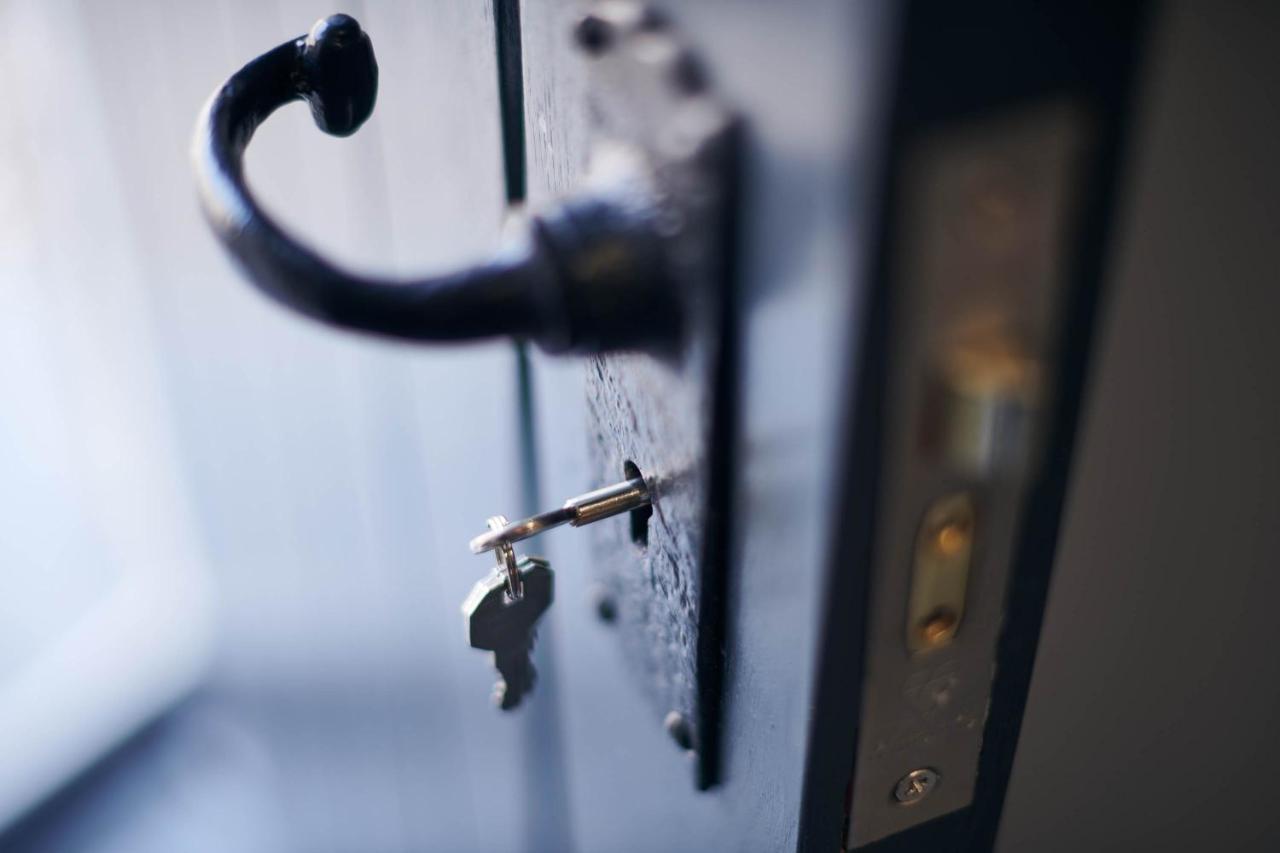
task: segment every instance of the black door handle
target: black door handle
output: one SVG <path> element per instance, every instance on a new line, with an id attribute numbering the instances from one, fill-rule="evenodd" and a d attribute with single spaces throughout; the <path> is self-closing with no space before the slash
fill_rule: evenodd
<path id="1" fill-rule="evenodd" d="M 376 97 L 378 69 L 369 37 L 351 16 L 335 15 L 318 22 L 308 34 L 287 42 L 248 63 L 213 94 L 199 119 L 193 153 L 203 210 L 215 233 L 257 288 L 290 308 L 331 325 L 405 339 L 443 341 L 509 336 L 530 340 L 552 352 L 588 352 L 640 348 L 670 348 L 680 340 L 686 298 L 674 282 L 683 276 L 675 268 L 665 193 L 656 191 L 646 169 L 617 172 L 610 180 L 533 218 L 488 261 L 448 274 L 404 282 L 374 278 L 345 271 L 293 238 L 264 212 L 245 183 L 242 157 L 258 125 L 280 106 L 299 99 L 307 100 L 319 129 L 342 137 L 354 133 L 371 114 Z"/>

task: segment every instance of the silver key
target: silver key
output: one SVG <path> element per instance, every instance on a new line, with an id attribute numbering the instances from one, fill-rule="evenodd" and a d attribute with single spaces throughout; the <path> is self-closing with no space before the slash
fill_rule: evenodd
<path id="1" fill-rule="evenodd" d="M 559 509 L 541 513 L 514 523 L 508 523 L 504 516 L 495 516 L 488 520 L 489 531 L 470 540 L 470 550 L 476 554 L 511 546 L 516 542 L 564 524 L 580 527 L 623 513 L 651 506 L 653 501 L 648 484 L 643 477 L 635 477 L 570 499 Z"/>
<path id="2" fill-rule="evenodd" d="M 491 652 L 500 677 L 494 691 L 495 702 L 505 711 L 515 708 L 526 693 L 532 690 L 537 675 L 531 660 L 536 624 L 552 602 L 554 575 L 547 561 L 532 557 L 525 557 L 516 562 L 513 553 L 510 559 L 519 578 L 518 597 L 510 592 L 511 578 L 507 573 L 497 572 L 476 584 L 463 604 L 469 643 L 474 648 Z"/>

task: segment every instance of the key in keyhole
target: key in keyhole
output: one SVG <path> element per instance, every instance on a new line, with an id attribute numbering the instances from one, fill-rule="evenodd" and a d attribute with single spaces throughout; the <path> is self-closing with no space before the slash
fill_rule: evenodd
<path id="1" fill-rule="evenodd" d="M 650 492 L 642 475 L 569 499 L 560 509 L 548 511 L 485 533 L 470 540 L 470 550 L 479 555 L 505 544 L 512 544 L 563 524 L 579 527 L 620 514 L 649 508 L 651 504 Z"/>

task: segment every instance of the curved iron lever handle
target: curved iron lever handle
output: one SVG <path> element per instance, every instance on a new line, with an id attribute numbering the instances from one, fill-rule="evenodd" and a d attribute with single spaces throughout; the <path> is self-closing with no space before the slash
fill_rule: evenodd
<path id="1" fill-rule="evenodd" d="M 291 309 L 336 326 L 405 339 L 447 341 L 507 335 L 532 340 L 551 352 L 591 352 L 647 346 L 678 336 L 679 317 L 644 194 L 624 180 L 616 197 L 598 193 L 567 202 L 549 214 L 529 219 L 526 228 L 489 261 L 454 273 L 407 281 L 382 280 L 346 272 L 292 238 L 264 212 L 249 190 L 243 175 L 243 154 L 257 127 L 278 107 L 299 99 L 307 100 L 318 128 L 339 137 L 353 134 L 371 114 L 376 97 L 378 70 L 370 40 L 353 17 L 338 14 L 319 21 L 309 33 L 272 50 L 247 64 L 214 93 L 199 119 L 193 151 L 203 209 L 216 234 L 258 288 Z"/>

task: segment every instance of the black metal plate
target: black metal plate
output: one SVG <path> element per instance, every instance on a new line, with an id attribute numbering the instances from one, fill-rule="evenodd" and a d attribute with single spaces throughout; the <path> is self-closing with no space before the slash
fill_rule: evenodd
<path id="1" fill-rule="evenodd" d="M 611 599 L 626 656 L 676 744 L 695 756 L 695 784 L 704 789 L 718 781 L 720 710 L 724 665 L 727 499 L 732 452 L 733 350 L 728 311 L 734 138 L 733 121 L 707 91 L 704 75 L 662 22 L 638 4 L 602 4 L 598 20 L 609 31 L 604 47 L 593 47 L 588 82 L 594 174 L 605 182 L 615 161 L 641 158 L 662 199 L 660 215 L 669 226 L 685 301 L 683 344 L 668 355 L 628 354 L 599 357 L 588 366 L 587 393 L 594 483 L 599 486 L 626 477 L 625 463 L 634 464 L 650 483 L 654 504 L 645 542 L 637 541 L 630 525 L 598 525 L 594 529 L 595 574 Z"/>

